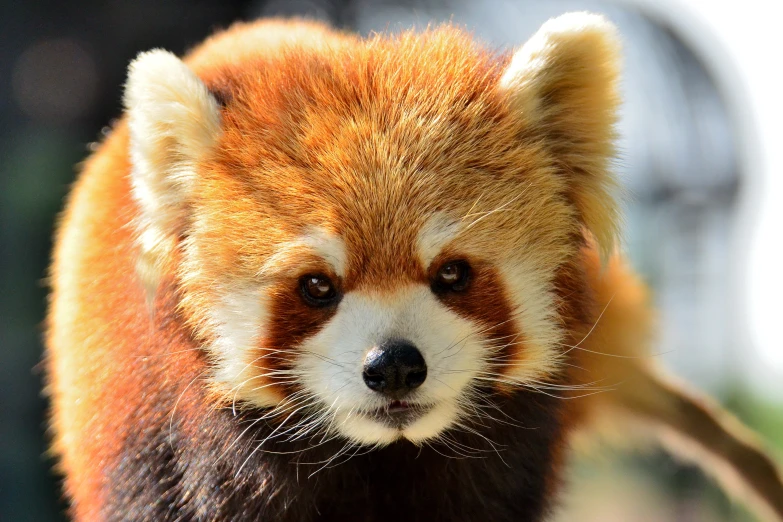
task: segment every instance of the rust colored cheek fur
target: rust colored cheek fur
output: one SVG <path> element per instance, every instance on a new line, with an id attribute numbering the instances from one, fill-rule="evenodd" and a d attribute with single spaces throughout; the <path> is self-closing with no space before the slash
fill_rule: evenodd
<path id="1" fill-rule="evenodd" d="M 481 337 L 488 341 L 488 351 L 485 358 L 493 372 L 502 375 L 506 366 L 515 364 L 519 359 L 524 359 L 524 333 L 517 330 L 515 316 L 498 272 L 486 263 L 480 262 L 472 266 L 468 286 L 464 291 L 439 293 L 439 298 L 449 308 L 459 315 L 474 322 L 480 326 Z M 503 386 L 499 379 L 496 383 L 499 389 L 511 388 Z M 432 265 L 436 268 L 439 264 L 437 259 Z"/>
<path id="2" fill-rule="evenodd" d="M 334 316 L 337 310 L 337 302 L 326 306 L 318 307 L 312 306 L 305 303 L 296 285 L 286 282 L 278 285 L 270 291 L 271 303 L 270 318 L 261 343 L 264 347 L 281 354 L 280 362 L 284 365 L 290 364 L 290 359 L 285 357 L 285 353 L 293 350 L 305 340 L 318 332 L 328 320 Z"/>
<path id="3" fill-rule="evenodd" d="M 269 320 L 263 329 L 264 333 L 259 341 L 258 354 L 255 358 L 253 373 L 265 375 L 269 381 L 286 396 L 290 397 L 297 389 L 293 382 L 298 376 L 295 371 L 296 351 L 303 342 L 317 333 L 337 312 L 337 302 L 328 306 L 316 307 L 309 305 L 303 300 L 297 282 L 285 281 L 274 286 L 269 292 L 270 301 Z"/>

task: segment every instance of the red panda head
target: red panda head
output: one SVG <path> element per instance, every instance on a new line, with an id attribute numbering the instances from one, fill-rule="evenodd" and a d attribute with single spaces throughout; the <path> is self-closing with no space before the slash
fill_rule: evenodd
<path id="1" fill-rule="evenodd" d="M 328 36 L 321 27 L 274 45 L 264 40 L 262 24 L 243 37 L 253 53 L 215 37 L 185 63 L 163 50 L 143 54 L 132 64 L 125 98 L 129 119 L 133 190 L 139 207 L 140 273 L 151 286 L 164 275 L 176 278 L 182 314 L 209 356 L 212 383 L 226 401 L 267 411 L 268 418 L 297 418 L 296 433 L 334 432 L 359 443 L 382 445 L 403 437 L 416 443 L 437 436 L 480 408 L 482 389 L 510 390 L 548 381 L 562 370 L 566 321 L 557 284 L 558 273 L 574 257 L 588 230 L 605 252 L 612 249 L 617 219 L 608 164 L 611 158 L 615 112 L 617 47 L 612 26 L 595 15 L 572 14 L 550 21 L 513 56 L 497 56 L 452 27 L 363 41 L 347 36 Z"/>

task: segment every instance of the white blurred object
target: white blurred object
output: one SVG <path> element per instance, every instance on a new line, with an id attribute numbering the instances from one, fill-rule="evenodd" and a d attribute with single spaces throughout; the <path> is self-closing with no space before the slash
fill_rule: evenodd
<path id="1" fill-rule="evenodd" d="M 745 0 L 739 7 L 736 2 L 709 0 L 623 0 L 629 4 L 636 5 L 672 27 L 701 54 L 715 74 L 728 101 L 739 139 L 741 169 L 744 174 L 734 249 L 736 272 L 734 293 L 744 316 L 736 318 L 737 328 L 733 340 L 741 345 L 749 338 L 757 358 L 748 352 L 741 360 L 750 384 L 765 393 L 783 394 L 783 344 L 779 330 L 783 317 L 783 192 L 783 105 L 780 52 L 783 48 L 783 33 L 780 29 L 780 18 L 783 13 L 783 3 L 766 0 Z"/>

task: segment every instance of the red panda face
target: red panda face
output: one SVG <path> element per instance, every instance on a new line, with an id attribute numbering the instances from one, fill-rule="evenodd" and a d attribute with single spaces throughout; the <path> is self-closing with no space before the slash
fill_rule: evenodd
<path id="1" fill-rule="evenodd" d="M 586 227 L 609 248 L 614 218 L 605 165 L 610 153 L 613 94 L 611 60 L 597 60 L 583 49 L 587 41 L 601 57 L 613 46 L 600 19 L 584 24 L 547 27 L 510 60 L 485 51 L 456 30 L 445 28 L 425 35 L 373 40 L 346 48 L 295 46 L 236 64 L 201 67 L 199 80 L 180 60 L 159 51 L 144 56 L 133 65 L 128 87 L 134 190 L 139 202 L 143 276 L 172 270 L 181 289 L 183 315 L 210 358 L 213 385 L 227 403 L 262 410 L 292 437 L 334 433 L 363 444 L 382 445 L 403 438 L 418 443 L 460 427 L 486 405 L 486 390 L 506 392 L 517 387 L 535 387 L 560 372 L 564 323 L 556 278 L 580 246 L 575 239 Z M 575 64 L 596 74 L 580 73 L 578 82 L 566 73 Z M 572 91 L 581 89 L 593 94 L 587 107 Z"/>

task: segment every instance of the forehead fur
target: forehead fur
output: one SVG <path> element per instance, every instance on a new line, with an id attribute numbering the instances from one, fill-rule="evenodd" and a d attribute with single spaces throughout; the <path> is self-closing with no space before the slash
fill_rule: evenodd
<path id="1" fill-rule="evenodd" d="M 407 33 L 361 40 L 346 37 L 316 47 L 311 41 L 287 44 L 275 52 L 199 72 L 209 87 L 218 89 L 227 104 L 223 110 L 223 132 L 215 153 L 205 161 L 196 204 L 211 225 L 195 232 L 219 234 L 223 254 L 257 268 L 259 256 L 269 255 L 270 244 L 302 235 L 304 227 L 318 226 L 339 234 L 348 251 L 347 269 L 361 267 L 353 275 L 376 280 L 381 273 L 385 281 L 420 270 L 418 238 L 433 214 L 461 224 L 460 248 L 488 254 L 528 251 L 558 265 L 574 232 L 573 211 L 565 200 L 563 180 L 553 174 L 551 161 L 539 141 L 530 136 L 524 118 L 514 117 L 506 96 L 497 86 L 511 57 L 490 51 L 453 26 L 446 26 L 421 34 Z"/>

